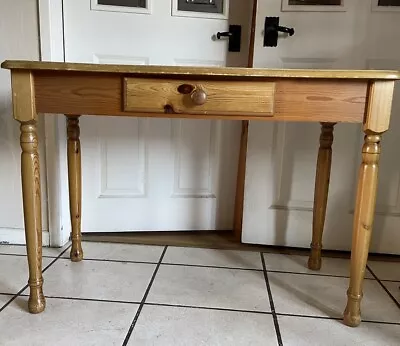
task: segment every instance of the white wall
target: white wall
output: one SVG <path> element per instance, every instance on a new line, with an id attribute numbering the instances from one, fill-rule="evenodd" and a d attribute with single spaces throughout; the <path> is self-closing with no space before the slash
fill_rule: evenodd
<path id="1" fill-rule="evenodd" d="M 20 160 L 19 125 L 12 117 L 10 78 L 10 73 L 6 70 L 0 70 L 0 242 L 25 244 L 22 205 L 22 197 L 20 177 Z M 1 0 L 0 7 L 0 61 L 11 59 L 37 60 L 39 56 L 39 37 L 37 3 L 33 0 Z M 39 149 L 41 154 L 42 188 L 42 201 L 43 229 L 48 230 L 46 187 L 44 153 L 44 144 L 42 140 Z M 39 123 L 39 137 L 44 139 L 44 125 Z M 44 245 L 48 245 L 49 241 L 48 232 L 44 231 L 43 240 Z"/>

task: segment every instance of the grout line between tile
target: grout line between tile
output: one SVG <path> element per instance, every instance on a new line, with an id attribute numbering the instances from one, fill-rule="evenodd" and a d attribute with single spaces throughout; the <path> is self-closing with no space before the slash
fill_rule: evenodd
<path id="1" fill-rule="evenodd" d="M 142 264 L 151 264 L 155 265 L 159 263 L 158 262 L 146 261 L 138 261 L 120 260 L 101 259 L 97 258 L 86 258 L 85 256 L 84 261 L 104 262 L 119 263 L 123 263 Z M 70 259 L 66 257 L 62 257 L 59 259 L 64 260 L 68 260 Z"/>
<path id="2" fill-rule="evenodd" d="M 400 280 L 380 280 L 383 282 L 398 283 L 400 284 Z"/>
<path id="3" fill-rule="evenodd" d="M 163 266 L 169 265 L 172 266 L 195 267 L 200 268 L 210 268 L 221 269 L 234 270 L 253 271 L 262 272 L 264 269 L 234 267 L 220 266 L 207 265 L 195 264 L 173 263 L 168 263 L 164 262 L 160 264 Z M 336 275 L 330 274 L 325 274 L 319 273 L 319 274 L 303 272 L 298 272 L 275 270 L 271 269 L 267 271 L 272 273 L 287 274 L 301 275 L 318 276 L 327 277 L 344 278 L 348 280 L 349 276 Z M 86 258 L 83 260 L 87 261 L 121 263 L 146 264 L 150 264 L 157 265 L 159 262 L 147 261 L 139 261 L 119 260 L 115 260 L 92 258 Z M 61 257 L 58 259 L 65 260 L 69 259 L 65 257 Z M 373 278 L 365 278 L 365 280 L 376 280 Z"/>
<path id="4" fill-rule="evenodd" d="M 4 253 L 0 253 L 0 256 L 12 256 L 23 257 L 27 257 L 27 255 L 25 254 L 20 254 Z M 43 255 L 42 254 L 42 258 L 57 258 L 57 256 Z M 65 250 L 64 249 L 62 253 L 64 253 Z"/>
<path id="5" fill-rule="evenodd" d="M 283 313 L 277 313 L 277 316 L 292 317 L 302 318 L 317 319 L 331 320 L 342 321 L 342 318 L 340 317 L 319 316 L 307 315 L 297 314 Z M 362 323 L 385 324 L 383 325 L 400 325 L 400 322 L 377 321 L 371 320 L 362 320 Z"/>
<path id="6" fill-rule="evenodd" d="M 263 270 L 264 269 L 248 268 L 233 267 L 223 266 L 204 265 L 198 264 L 193 264 L 173 263 L 167 263 L 163 262 L 165 263 L 161 263 L 161 265 L 166 266 L 180 266 L 189 267 L 208 268 L 221 269 L 234 270 L 253 271 L 262 272 Z"/>
<path id="7" fill-rule="evenodd" d="M 47 296 L 45 297 L 51 299 L 70 300 L 82 301 L 99 302 L 110 303 L 125 304 L 129 304 L 138 305 L 142 302 L 131 301 L 115 300 L 100 299 L 92 298 L 71 297 L 59 296 L 58 296 Z M 21 296 L 29 296 L 26 294 L 21 294 Z"/>
<path id="8" fill-rule="evenodd" d="M 397 300 L 386 287 L 372 270 L 367 263 L 367 268 L 372 275 L 377 281 L 380 285 L 386 292 L 396 305 L 400 310 L 400 302 L 397 301 Z"/>
<path id="9" fill-rule="evenodd" d="M 327 277 L 342 278 L 349 279 L 349 276 L 337 275 L 329 274 L 325 274 L 319 273 L 319 274 L 303 272 L 297 272 L 285 271 L 275 270 L 272 269 L 267 271 L 271 273 L 285 274 L 304 275 L 319 277 Z M 374 278 L 365 278 L 365 280 L 374 280 Z"/>
<path id="10" fill-rule="evenodd" d="M 28 284 L 27 284 L 22 288 L 14 295 L 13 296 L 9 301 L 0 308 L 0 313 L 9 305 L 25 290 L 28 286 Z"/>
<path id="11" fill-rule="evenodd" d="M 342 319 L 343 318 L 337 317 L 321 316 L 307 315 L 299 314 L 281 313 L 276 313 L 277 316 L 291 317 L 306 318 L 318 319 L 333 320 L 341 321 Z"/>
<path id="12" fill-rule="evenodd" d="M 158 306 L 162 307 L 183 308 L 191 309 L 208 310 L 241 313 L 257 314 L 268 315 L 272 315 L 272 312 L 265 311 L 247 310 L 235 309 L 223 308 L 219 308 L 200 306 L 195 306 L 175 304 L 159 303 L 151 303 L 145 302 L 144 305 L 147 306 Z M 138 305 L 142 302 L 128 301 L 108 300 L 104 299 L 86 298 L 73 297 L 53 296 L 46 296 L 46 299 L 74 300 L 79 301 L 101 302 L 106 303 L 129 304 Z M 339 317 L 320 316 L 308 315 L 297 314 L 283 313 L 276 313 L 277 316 L 292 317 L 303 318 L 316 319 L 333 320 L 340 321 L 343 319 Z M 377 321 L 369 320 L 363 320 L 362 323 L 369 323 L 391 325 L 400 325 L 400 322 Z M 1 296 L 2 295 L 14 296 L 14 294 L 8 293 L 4 293 L 0 292 Z M 29 295 L 22 293 L 18 296 L 29 297 Z"/>
<path id="13" fill-rule="evenodd" d="M 62 251 L 58 256 L 45 267 L 42 272 L 43 273 L 53 264 L 59 259 L 61 258 L 61 256 L 71 248 L 72 244 L 70 244 L 67 248 Z"/>
<path id="14" fill-rule="evenodd" d="M 9 305 L 19 296 L 20 296 L 23 291 L 28 287 L 28 284 L 27 284 L 22 288 L 5 304 L 0 308 L 0 313 Z M 71 246 L 70 244 L 66 249 L 65 249 L 52 261 L 42 270 L 42 274 L 66 252 Z"/>
<path id="15" fill-rule="evenodd" d="M 126 346 L 132 333 L 135 326 L 142 310 L 152 285 L 155 279 L 157 273 L 161 265 L 161 263 L 165 255 L 168 246 L 165 246 L 163 251 L 160 257 L 147 288 L 141 302 L 139 307 L 138 308 L 134 318 L 128 331 L 123 342 L 122 346 Z"/>
<path id="16" fill-rule="evenodd" d="M 273 313 L 266 311 L 249 310 L 235 309 L 223 308 L 213 307 L 199 306 L 183 305 L 177 304 L 157 303 L 144 303 L 144 305 L 149 306 L 173 307 L 178 308 L 196 309 L 203 310 L 225 311 L 227 312 L 246 313 L 262 314 L 266 315 L 270 315 Z"/>
<path id="17" fill-rule="evenodd" d="M 271 315 L 271 312 L 267 311 L 248 310 L 238 309 L 220 308 L 216 307 L 196 306 L 175 304 L 159 303 L 154 303 L 144 302 L 143 305 L 150 306 L 172 307 L 181 308 L 195 309 L 210 310 L 225 311 L 230 312 L 245 313 L 266 314 Z M 140 301 L 136 302 L 137 301 L 125 301 L 113 300 L 90 298 L 73 297 L 57 296 L 46 296 L 46 298 L 53 299 L 71 300 L 84 301 L 103 302 L 108 303 L 112 303 L 131 304 L 140 305 L 141 303 Z M 27 294 L 20 294 L 20 296 L 30 296 Z M 7 294 L 10 295 L 15 295 L 13 294 Z"/>
<path id="18" fill-rule="evenodd" d="M 371 323 L 376 324 L 393 325 L 399 325 L 400 327 L 400 322 L 393 322 L 383 321 L 385 322 L 370 320 L 362 320 L 362 323 Z"/>
<path id="19" fill-rule="evenodd" d="M 273 300 L 272 293 L 268 278 L 268 274 L 266 268 L 265 260 L 263 255 L 260 251 L 260 255 L 262 263 L 264 276 L 270 304 L 271 311 L 274 323 L 275 330 L 278 343 L 279 346 L 283 346 L 283 343 L 280 330 L 278 319 L 275 309 Z"/>

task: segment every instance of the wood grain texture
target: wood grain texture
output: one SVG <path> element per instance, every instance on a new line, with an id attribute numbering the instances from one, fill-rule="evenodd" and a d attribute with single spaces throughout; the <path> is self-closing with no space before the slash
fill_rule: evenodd
<path id="1" fill-rule="evenodd" d="M 37 111 L 43 113 L 65 114 L 110 115 L 123 115 L 122 108 L 122 81 L 119 75 L 64 73 L 54 73 L 49 72 L 35 75 L 35 98 Z"/>
<path id="2" fill-rule="evenodd" d="M 332 154 L 333 132 L 335 123 L 322 123 L 321 127 L 320 144 L 318 153 L 316 173 L 314 197 L 312 234 L 311 251 L 308 263 L 309 270 L 320 270 L 321 264 L 322 238 L 325 220 L 328 196 L 330 178 Z"/>
<path id="3" fill-rule="evenodd" d="M 237 176 L 236 183 L 235 203 L 234 210 L 234 224 L 233 229 L 234 237 L 240 243 L 242 238 L 243 222 L 244 196 L 245 190 L 246 161 L 247 161 L 248 132 L 249 124 L 249 120 L 243 120 L 241 126 L 241 135 L 239 155 Z M 254 62 L 254 51 L 256 27 L 258 0 L 253 0 L 249 47 L 248 63 L 247 68 L 253 68 Z"/>
<path id="4" fill-rule="evenodd" d="M 251 23 L 250 32 L 249 49 L 248 62 L 247 67 L 249 68 L 253 68 L 254 64 L 254 54 L 255 42 L 256 26 L 257 12 L 258 4 L 258 0 L 253 0 L 252 12 Z"/>
<path id="5" fill-rule="evenodd" d="M 244 114 L 262 116 L 272 116 L 274 112 L 274 105 L 275 83 L 262 82 L 216 81 L 181 80 L 130 78 L 124 78 L 124 110 L 130 112 L 138 112 L 165 113 L 166 107 L 174 113 L 183 114 L 202 114 L 227 115 Z M 178 90 L 182 85 L 190 86 L 193 92 L 185 94 L 180 93 Z M 202 102 L 197 102 L 192 98 L 199 90 L 200 95 L 204 95 Z"/>
<path id="6" fill-rule="evenodd" d="M 83 259 L 83 254 L 81 242 L 81 196 L 82 192 L 81 181 L 81 150 L 80 139 L 79 116 L 67 115 L 67 152 L 68 172 L 69 194 L 70 215 L 71 223 L 71 238 L 72 244 L 70 254 L 71 261 L 78 262 Z"/>
<path id="7" fill-rule="evenodd" d="M 215 77 L 222 76 L 228 78 L 259 78 L 263 79 L 272 77 L 277 78 L 313 78 L 362 79 L 384 79 L 395 80 L 400 79 L 400 75 L 399 71 L 374 70 L 326 70 L 304 69 L 271 69 L 253 68 L 221 67 L 204 67 L 168 66 L 119 65 L 97 64 L 71 63 L 47 62 L 29 61 L 9 60 L 2 63 L 1 67 L 7 69 L 11 69 L 39 71 L 61 71 L 80 72 L 103 73 L 121 73 L 126 74 L 155 76 L 168 78 L 168 76 L 186 77 L 191 76 L 211 76 Z"/>
<path id="8" fill-rule="evenodd" d="M 23 201 L 25 232 L 27 253 L 28 258 L 29 274 L 28 284 L 30 288 L 30 294 L 28 302 L 28 308 L 30 313 L 41 313 L 45 308 L 45 300 L 42 288 L 43 284 L 42 271 L 42 231 L 41 208 L 41 195 L 40 170 L 38 148 L 38 140 L 35 120 L 28 123 L 21 123 L 20 129 L 21 133 L 20 139 L 20 143 L 22 151 L 21 158 L 21 172 Z M 27 115 L 28 119 L 31 116 Z"/>
<path id="9" fill-rule="evenodd" d="M 378 176 L 378 165 L 380 153 L 380 147 L 381 135 L 374 133 L 367 133 L 365 137 L 362 152 L 362 162 L 359 170 L 353 229 L 350 282 L 347 294 L 348 298 L 347 305 L 344 314 L 344 324 L 354 327 L 359 325 L 361 321 L 360 306 L 363 293 L 362 292 L 363 283 L 368 255 L 373 223 Z"/>
<path id="10" fill-rule="evenodd" d="M 243 214 L 244 200 L 246 167 L 247 153 L 248 135 L 248 131 L 249 121 L 243 121 L 242 126 L 239 157 L 238 165 L 238 169 L 235 200 L 234 213 L 234 226 L 233 230 L 235 239 L 240 242 L 242 234 Z"/>
<path id="11" fill-rule="evenodd" d="M 277 83 L 277 87 L 275 99 L 275 116 L 281 120 L 309 121 L 332 122 L 361 122 L 365 113 L 365 106 L 367 94 L 367 83 L 356 81 L 323 81 L 301 80 L 287 80 Z"/>
<path id="12" fill-rule="evenodd" d="M 17 121 L 26 122 L 33 120 L 36 120 L 37 114 L 36 112 L 34 99 L 33 74 L 29 71 L 14 71 L 11 76 L 12 86 L 13 113 L 14 117 Z"/>
<path id="13" fill-rule="evenodd" d="M 121 75 L 57 72 L 35 73 L 35 91 L 37 111 L 41 113 L 102 115 L 171 118 L 213 119 L 236 120 L 287 121 L 322 122 L 349 122 L 358 123 L 363 122 L 365 114 L 365 105 L 368 85 L 367 81 L 306 80 L 300 79 L 291 80 L 277 79 L 271 79 L 270 82 L 276 83 L 275 102 L 275 111 L 273 117 L 264 117 L 249 115 L 244 112 L 240 114 L 231 115 L 155 113 L 123 112 L 122 87 L 123 80 Z"/>
<path id="14" fill-rule="evenodd" d="M 381 133 L 388 130 L 389 126 L 391 113 L 394 88 L 395 82 L 393 81 L 376 81 L 371 84 L 369 91 L 368 105 L 366 118 L 364 124 L 364 131 L 371 131 Z"/>

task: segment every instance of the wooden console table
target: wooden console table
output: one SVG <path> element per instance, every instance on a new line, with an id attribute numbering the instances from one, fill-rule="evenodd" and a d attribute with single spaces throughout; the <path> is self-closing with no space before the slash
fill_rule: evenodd
<path id="1" fill-rule="evenodd" d="M 30 313 L 41 313 L 45 308 L 45 300 L 42 289 L 42 256 L 41 193 L 37 127 L 38 113 L 65 114 L 67 119 L 69 196 L 72 231 L 71 261 L 79 261 L 83 259 L 81 244 L 81 166 L 79 115 L 98 115 L 171 118 L 222 119 L 236 120 L 321 122 L 321 133 L 316 175 L 313 225 L 311 251 L 308 266 L 317 271 L 321 266 L 321 242 L 327 202 L 332 151 L 333 129 L 336 122 L 362 123 L 365 135 L 359 176 L 354 218 L 350 284 L 347 294 L 348 300 L 344 315 L 344 323 L 350 326 L 360 325 L 360 302 L 374 214 L 381 135 L 388 130 L 395 80 L 400 79 L 400 73 L 395 71 L 281 70 L 235 68 L 202 68 L 77 64 L 19 61 L 6 61 L 0 66 L 11 70 L 14 118 L 20 123 L 23 203 L 29 274 L 30 297 L 28 305 Z"/>

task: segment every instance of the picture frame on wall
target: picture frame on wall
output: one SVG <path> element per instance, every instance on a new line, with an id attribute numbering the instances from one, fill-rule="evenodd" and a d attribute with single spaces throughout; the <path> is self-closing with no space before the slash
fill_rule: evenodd
<path id="1" fill-rule="evenodd" d="M 375 12 L 388 12 L 386 13 L 393 12 L 400 12 L 400 0 L 372 0 L 372 11 Z"/>
<path id="2" fill-rule="evenodd" d="M 282 0 L 282 11 L 285 12 L 343 12 L 347 11 L 348 5 L 349 0 Z"/>
<path id="3" fill-rule="evenodd" d="M 201 18 L 229 20 L 229 4 L 230 0 L 188 0 L 172 0 L 171 5 L 172 5 L 171 12 L 172 16 L 185 17 L 192 17 Z M 213 10 L 213 7 L 218 8 L 218 12 Z"/>
<path id="4" fill-rule="evenodd" d="M 91 10 L 94 11 L 122 12 L 125 13 L 152 14 L 152 0 L 91 0 Z"/>

